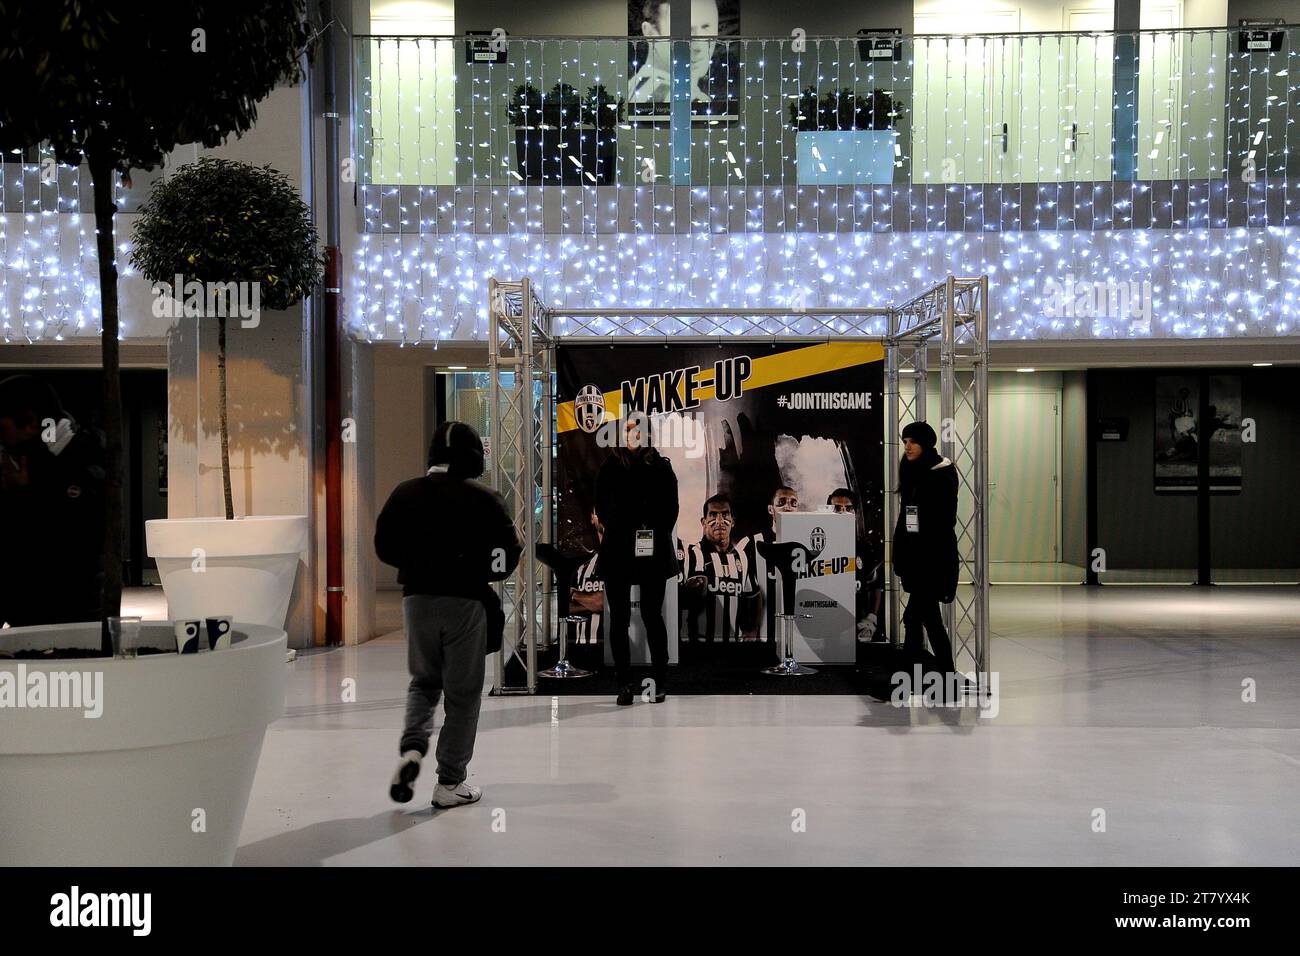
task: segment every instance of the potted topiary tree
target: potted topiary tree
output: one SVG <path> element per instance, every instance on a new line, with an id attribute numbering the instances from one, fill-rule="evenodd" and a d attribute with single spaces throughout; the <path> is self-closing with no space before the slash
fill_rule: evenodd
<path id="1" fill-rule="evenodd" d="M 558 81 L 546 94 L 528 82 L 516 88 L 507 111 L 509 121 L 515 129 L 517 175 L 528 185 L 610 185 L 613 181 L 616 124 L 622 119 L 624 106 L 600 85 L 589 88 L 585 96 L 581 96 L 576 88 Z"/>
<path id="2" fill-rule="evenodd" d="M 602 85 L 598 84 L 589 88 L 582 102 L 582 116 L 583 130 L 580 134 L 580 138 L 584 175 L 590 183 L 597 185 L 612 185 L 614 181 L 618 125 L 625 120 L 626 104 L 621 97 L 617 98 Z"/>
<path id="3" fill-rule="evenodd" d="M 227 371 L 227 333 L 232 321 L 248 335 L 263 328 L 260 312 L 286 310 L 310 295 L 323 275 L 323 260 L 311 211 L 287 176 L 271 168 L 207 157 L 156 183 L 136 221 L 131 262 L 155 287 L 155 295 L 172 294 L 178 301 L 172 312 L 217 323 L 218 416 L 224 519 L 157 519 L 145 523 L 148 553 L 157 560 L 171 618 L 188 620 L 230 614 L 239 622 L 283 627 L 301 552 L 307 547 L 307 516 L 268 516 L 236 519 L 231 485 Z"/>
<path id="4" fill-rule="evenodd" d="M 45 3 L 5 4 L 0 60 L 0 150 L 46 145 L 60 164 L 86 164 L 91 178 L 102 328 L 103 418 L 107 442 L 102 615 L 120 615 L 122 576 L 122 428 L 115 220 L 119 179 L 128 185 L 130 170 L 157 168 L 179 145 L 195 143 L 212 148 L 253 127 L 259 102 L 279 86 L 299 82 L 313 35 L 305 0 L 173 0 L 167 3 L 118 3 L 84 0 L 72 6 Z M 113 702 L 96 721 L 71 708 L 7 710 L 0 753 L 0 865 L 228 864 L 232 861 L 267 725 L 283 711 L 285 631 L 249 625 L 229 652 L 188 655 L 159 654 L 136 660 L 101 660 L 81 676 L 95 689 L 94 700 Z M 10 688 L 67 679 L 68 665 L 43 653 L 57 647 L 107 650 L 107 628 L 95 622 L 5 630 L 4 646 L 48 658 L 38 664 L 14 658 L 0 660 L 0 682 Z M 205 836 L 193 832 L 189 815 L 176 809 L 202 806 L 208 810 Z M 110 811 L 87 810 L 87 795 L 112 794 Z"/>
<path id="5" fill-rule="evenodd" d="M 886 184 L 892 182 L 896 159 L 896 139 L 895 122 L 899 114 L 896 103 L 888 91 L 874 89 L 862 95 L 849 88 L 832 90 L 819 98 L 814 86 L 803 90 L 796 102 L 790 104 L 790 123 L 797 130 L 796 155 L 797 180 L 798 184 Z"/>

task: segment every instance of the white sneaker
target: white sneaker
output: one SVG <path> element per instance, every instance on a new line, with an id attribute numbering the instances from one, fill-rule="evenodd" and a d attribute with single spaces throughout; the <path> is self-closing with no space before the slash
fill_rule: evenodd
<path id="1" fill-rule="evenodd" d="M 433 797 L 433 806 L 441 808 L 447 808 L 474 803 L 480 800 L 482 795 L 481 788 L 463 782 L 454 788 L 445 786 L 440 783 L 436 786 Z"/>

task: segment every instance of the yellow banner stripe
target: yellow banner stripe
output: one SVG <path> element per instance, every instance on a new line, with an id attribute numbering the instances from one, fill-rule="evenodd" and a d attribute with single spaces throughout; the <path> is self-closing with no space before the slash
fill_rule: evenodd
<path id="1" fill-rule="evenodd" d="M 847 566 L 840 571 L 835 571 L 829 566 L 825 567 L 821 572 L 821 576 L 829 576 L 844 573 L 855 573 L 857 570 L 857 565 L 856 558 L 850 557 L 847 562 Z"/>
<path id="2" fill-rule="evenodd" d="M 743 384 L 746 391 L 883 360 L 885 347 L 879 342 L 837 342 L 819 344 L 766 356 L 753 357 L 751 375 Z M 562 433 L 577 428 L 572 400 L 557 405 L 557 432 Z M 621 388 L 604 392 L 607 418 L 619 418 L 621 409 Z M 695 394 L 701 401 L 715 398 L 711 374 L 706 387 L 697 387 Z M 755 345 L 755 351 L 761 350 L 762 345 Z"/>

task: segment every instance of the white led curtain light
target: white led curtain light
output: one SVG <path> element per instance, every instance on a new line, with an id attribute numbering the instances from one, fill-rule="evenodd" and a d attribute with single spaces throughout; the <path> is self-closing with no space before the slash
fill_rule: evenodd
<path id="1" fill-rule="evenodd" d="M 772 308 L 774 287 L 808 289 L 808 307 L 887 307 L 946 274 L 987 275 L 997 292 L 990 320 L 991 336 L 1002 339 L 1295 336 L 1300 315 L 1300 228 L 969 233 L 913 233 L 583 236 L 525 235 L 367 236 L 355 259 L 350 322 L 357 335 L 374 340 L 457 339 L 483 338 L 488 277 L 529 275 L 556 305 L 574 308 L 665 307 Z M 794 309 L 788 318 L 772 321 L 766 332 L 798 334 L 808 331 Z M 701 319 L 697 330 L 708 335 L 718 331 L 712 319 Z M 391 258 L 399 265 L 390 275 L 383 275 L 384 262 Z"/>
<path id="2" fill-rule="evenodd" d="M 82 336 L 99 337 L 101 330 L 100 301 L 94 215 L 89 211 L 90 177 L 83 169 L 57 166 L 51 153 L 42 152 L 37 163 L 23 162 L 11 153 L 0 168 L 0 342 L 62 341 Z M 129 284 L 135 274 L 125 259 L 130 245 L 116 240 L 119 276 Z M 140 333 L 147 323 L 135 321 L 123 310 L 121 338 Z M 123 234 L 122 215 L 117 217 L 117 237 Z M 83 195 L 87 211 L 82 211 Z"/>
<path id="3" fill-rule="evenodd" d="M 950 273 L 991 276 L 991 333 L 1000 338 L 1277 336 L 1297 334 L 1297 258 L 1300 236 L 1300 39 L 1292 30 L 1278 52 L 1239 53 L 1235 29 L 1144 33 L 1138 43 L 1114 33 L 933 37 L 902 40 L 900 58 L 862 58 L 857 38 L 719 38 L 721 85 L 736 106 L 692 116 L 690 180 L 675 181 L 671 123 L 615 110 L 613 170 L 581 144 L 596 136 L 587 112 L 582 125 L 556 128 L 554 107 L 603 87 L 616 98 L 628 94 L 629 43 L 621 38 L 510 39 L 503 64 L 465 64 L 463 40 L 363 37 L 356 41 L 354 116 L 356 220 L 344 309 L 351 329 L 362 338 L 418 343 L 483 337 L 487 277 L 532 276 L 553 304 L 574 307 L 781 307 L 793 309 L 771 332 L 799 332 L 798 308 L 886 305 Z M 42 185 L 41 166 L 9 162 L 0 177 L 0 334 L 6 341 L 47 340 L 99 333 L 93 221 L 77 207 L 86 176 L 66 168 Z M 887 94 L 888 122 L 878 124 L 893 160 L 867 178 L 836 179 L 846 161 L 819 138 L 801 160 L 809 106 L 841 90 L 868 102 Z M 564 185 L 527 185 L 525 153 L 546 147 L 568 174 Z M 124 337 L 159 333 L 144 309 L 124 307 Z M 123 301 L 147 303 L 147 293 L 121 257 Z M 1137 94 L 1126 114 L 1114 84 L 1137 68 Z M 814 134 L 836 138 L 817 108 Z M 1112 178 L 1130 153 L 1133 181 Z"/>

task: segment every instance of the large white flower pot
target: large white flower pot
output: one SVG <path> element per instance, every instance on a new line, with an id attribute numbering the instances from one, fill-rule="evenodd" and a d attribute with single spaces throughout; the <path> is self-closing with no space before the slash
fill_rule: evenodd
<path id="1" fill-rule="evenodd" d="M 51 686 L 51 673 L 101 675 L 102 714 L 87 718 L 85 708 L 15 707 L 10 700 L 0 711 L 0 865 L 43 866 L 152 865 L 228 865 L 232 864 L 267 725 L 283 714 L 286 635 L 282 629 L 239 624 L 228 649 L 185 655 L 172 653 L 128 659 L 0 660 L 0 681 L 16 686 L 19 677 Z M 100 647 L 99 623 L 16 628 L 0 631 L 0 648 Z M 145 623 L 149 645 L 175 648 L 170 624 Z"/>
<path id="2" fill-rule="evenodd" d="M 297 569 L 308 542 L 308 519 L 304 516 L 257 516 L 232 520 L 207 518 L 161 519 L 146 521 L 147 553 L 157 561 L 171 620 L 191 620 L 228 614 L 237 622 L 284 627 Z"/>

